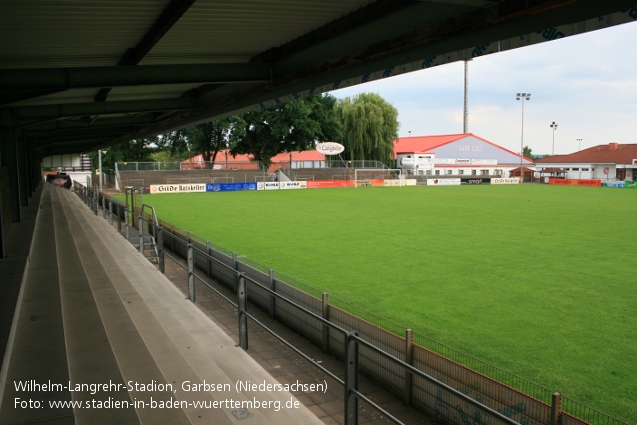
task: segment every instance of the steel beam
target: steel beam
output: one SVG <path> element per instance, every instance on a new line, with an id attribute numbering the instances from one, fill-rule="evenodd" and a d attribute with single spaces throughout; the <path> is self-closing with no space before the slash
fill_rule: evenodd
<path id="1" fill-rule="evenodd" d="M 22 128 L 48 120 L 87 116 L 124 114 L 181 110 L 190 109 L 196 107 L 196 100 L 192 98 L 181 97 L 179 98 L 138 100 L 124 101 L 113 101 L 98 103 L 93 102 L 87 103 L 74 103 L 50 105 L 24 106 L 14 108 L 18 127 Z"/>
<path id="2" fill-rule="evenodd" d="M 38 93 L 44 90 L 60 91 L 69 89 L 132 86 L 141 86 L 175 84 L 234 83 L 261 81 L 268 81 L 271 77 L 269 65 L 256 63 L 252 64 L 242 63 L 216 63 L 209 64 L 161 65 L 60 68 L 26 69 L 0 69 L 0 91 L 11 93 L 22 92 L 26 94 L 32 91 Z"/>

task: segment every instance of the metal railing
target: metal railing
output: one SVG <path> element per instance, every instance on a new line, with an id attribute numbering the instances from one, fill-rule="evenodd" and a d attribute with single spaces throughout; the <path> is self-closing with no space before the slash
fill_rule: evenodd
<path id="1" fill-rule="evenodd" d="M 115 163 L 116 173 L 131 171 L 165 171 L 188 170 L 203 170 L 216 171 L 239 170 L 262 170 L 261 163 L 254 161 L 226 161 L 221 158 L 213 162 L 207 161 L 193 161 L 171 162 L 133 162 Z"/>
<path id="2" fill-rule="evenodd" d="M 345 425 L 358 425 L 358 400 L 364 401 L 397 424 L 405 424 L 389 412 L 359 391 L 360 362 L 363 357 L 362 349 L 368 349 L 382 356 L 407 372 L 445 390 L 452 397 L 472 406 L 478 412 L 480 417 L 492 419 L 489 423 L 519 424 L 517 422 L 501 413 L 486 406 L 406 363 L 402 360 L 385 352 L 359 336 L 356 331 L 350 331 L 337 325 L 320 315 L 300 305 L 269 287 L 264 285 L 244 272 L 238 271 L 239 267 L 233 267 L 209 255 L 206 251 L 196 248 L 189 238 L 179 240 L 187 245 L 187 266 L 182 265 L 177 259 L 160 248 L 160 251 L 175 261 L 188 273 L 188 297 L 192 302 L 196 301 L 196 282 L 201 283 L 237 309 L 239 333 L 239 345 L 246 351 L 249 347 L 248 320 L 252 321 L 307 361 L 344 387 L 345 395 L 344 405 Z M 343 337 L 345 344 L 343 380 L 336 374 L 320 364 L 280 336 L 257 317 L 248 311 L 249 288 L 248 283 L 268 294 L 272 299 L 286 304 Z M 197 257 L 227 270 L 235 275 L 235 288 L 236 300 L 229 298 L 196 273 L 195 261 Z M 233 259 L 234 264 L 239 261 L 236 254 Z M 161 227 L 157 230 L 162 233 Z"/>
<path id="3" fill-rule="evenodd" d="M 279 162 L 279 168 L 286 170 L 292 169 L 294 170 L 301 169 L 345 168 L 373 168 L 380 169 L 391 168 L 381 162 L 374 160 L 357 160 L 347 161 L 339 159 L 317 160 L 293 160 L 291 161 L 283 161 Z"/>
<path id="4" fill-rule="evenodd" d="M 197 280 L 238 309 L 240 328 L 240 346 L 248 348 L 247 320 L 254 322 L 344 386 L 346 393 L 344 410 L 347 424 L 356 424 L 356 400 L 366 401 L 396 423 L 402 423 L 359 392 L 356 384 L 358 375 L 362 374 L 380 383 L 388 390 L 423 411 L 449 421 L 481 418 L 482 423 L 513 423 L 559 425 L 627 425 L 626 423 L 525 379 L 489 364 L 338 298 L 329 296 L 318 289 L 284 275 L 164 222 L 157 223 L 138 214 L 139 229 L 155 232 L 160 271 L 164 271 L 164 257 L 167 256 L 188 272 L 188 296 L 195 302 Z M 270 313 L 271 317 L 286 323 L 331 354 L 345 361 L 345 381 L 315 362 L 272 331 L 247 310 L 248 299 Z M 124 223 L 129 234 L 128 210 L 118 201 L 104 197 L 102 203 L 104 219 L 108 208 L 111 222 L 117 217 L 119 232 Z M 78 185 L 76 192 L 97 215 L 98 197 L 95 190 Z M 237 298 L 226 297 L 197 273 L 198 269 L 230 287 Z M 170 253 L 164 249 L 164 232 L 168 232 Z M 182 265 L 178 257 L 186 258 L 186 265 Z M 405 338 L 396 336 L 404 332 Z"/>

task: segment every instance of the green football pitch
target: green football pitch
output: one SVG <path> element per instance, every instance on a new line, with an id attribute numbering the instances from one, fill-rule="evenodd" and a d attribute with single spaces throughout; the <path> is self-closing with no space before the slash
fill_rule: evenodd
<path id="1" fill-rule="evenodd" d="M 637 280 L 635 254 L 637 250 L 637 190 L 536 185 L 510 186 L 475 186 L 331 189 L 156 195 L 144 195 L 144 202 L 153 205 L 162 220 L 349 302 L 521 376 L 623 420 L 637 422 Z"/>

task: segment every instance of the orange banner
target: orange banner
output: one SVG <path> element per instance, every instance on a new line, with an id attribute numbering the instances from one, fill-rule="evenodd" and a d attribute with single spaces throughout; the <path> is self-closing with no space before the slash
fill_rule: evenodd
<path id="1" fill-rule="evenodd" d="M 549 184 L 554 185 L 582 186 L 586 186 L 601 187 L 601 181 L 599 180 L 566 179 L 550 178 L 549 180 Z"/>
<path id="2" fill-rule="evenodd" d="M 353 187 L 353 180 L 307 180 L 307 188 L 321 188 L 342 187 Z"/>

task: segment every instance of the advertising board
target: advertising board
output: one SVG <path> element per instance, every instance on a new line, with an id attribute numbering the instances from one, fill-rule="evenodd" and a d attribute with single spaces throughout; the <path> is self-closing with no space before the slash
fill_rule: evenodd
<path id="1" fill-rule="evenodd" d="M 549 184 L 554 185 L 578 186 L 586 186 L 601 187 L 602 185 L 600 180 L 576 179 L 565 179 L 549 178 Z"/>
<path id="2" fill-rule="evenodd" d="M 307 181 L 307 188 L 324 188 L 345 187 L 353 187 L 354 185 L 352 180 L 316 180 L 312 181 Z"/>
<path id="3" fill-rule="evenodd" d="M 218 183 L 206 184 L 206 192 L 220 192 L 235 191 L 258 190 L 257 182 L 245 182 L 243 183 Z"/>
<path id="4" fill-rule="evenodd" d="M 279 188 L 279 182 L 265 182 L 264 185 L 264 190 L 278 190 Z"/>
<path id="5" fill-rule="evenodd" d="M 336 155 L 341 153 L 345 150 L 344 146 L 338 143 L 334 142 L 328 142 L 324 143 L 321 143 L 316 146 L 316 150 L 320 153 L 327 155 Z"/>
<path id="6" fill-rule="evenodd" d="M 519 184 L 520 179 L 518 178 L 491 178 L 491 184 Z"/>
<path id="7" fill-rule="evenodd" d="M 165 184 L 163 185 L 150 185 L 150 194 L 178 193 L 204 192 L 206 192 L 206 184 Z"/>
<path id="8" fill-rule="evenodd" d="M 279 189 L 303 189 L 307 188 L 307 181 L 289 181 L 285 182 L 279 182 Z"/>
<path id="9" fill-rule="evenodd" d="M 461 184 L 465 185 L 468 184 L 474 185 L 481 184 L 490 184 L 491 182 L 491 178 L 461 178 Z"/>
<path id="10" fill-rule="evenodd" d="M 439 186 L 456 185 L 460 185 L 461 183 L 461 179 L 459 178 L 448 178 L 446 179 L 428 179 L 427 181 L 427 185 L 430 186 Z"/>

